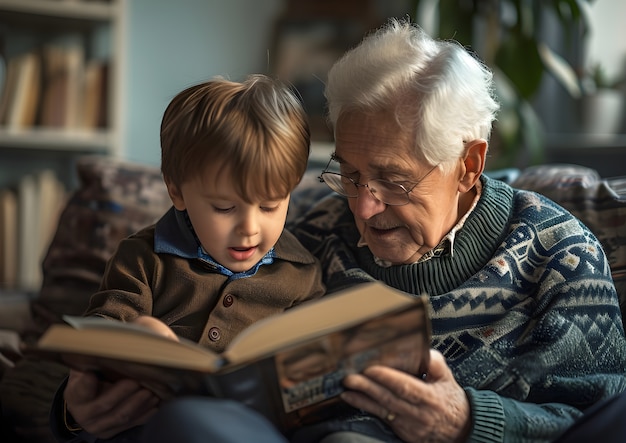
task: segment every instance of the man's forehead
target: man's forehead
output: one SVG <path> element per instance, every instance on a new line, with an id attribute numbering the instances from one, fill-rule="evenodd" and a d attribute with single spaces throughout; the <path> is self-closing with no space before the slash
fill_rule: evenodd
<path id="1" fill-rule="evenodd" d="M 390 150 L 386 153 L 371 153 L 372 155 L 353 153 L 346 153 L 345 157 L 341 155 L 341 149 L 336 149 L 333 155 L 333 159 L 346 166 L 352 166 L 359 169 L 366 169 L 370 171 L 404 174 L 414 172 L 417 165 L 415 159 L 408 155 L 402 156 L 397 155 L 398 151 Z"/>

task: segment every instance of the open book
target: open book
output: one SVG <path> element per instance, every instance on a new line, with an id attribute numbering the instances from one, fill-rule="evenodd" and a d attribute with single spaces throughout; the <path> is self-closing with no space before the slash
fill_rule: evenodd
<path id="1" fill-rule="evenodd" d="M 73 368 L 98 371 L 106 378 L 130 377 L 138 380 L 163 397 L 188 393 L 225 397 L 240 401 L 262 413 L 285 433 L 298 426 L 312 423 L 337 414 L 347 407 L 337 396 L 343 391 L 342 380 L 346 374 L 360 371 L 371 364 L 380 363 L 417 375 L 425 374 L 428 363 L 430 342 L 430 326 L 424 297 L 413 297 L 377 282 L 362 284 L 336 294 L 327 296 L 257 322 L 241 333 L 222 354 L 217 354 L 197 344 L 183 339 L 175 341 L 137 325 L 93 317 L 69 317 L 65 320 L 72 325 L 56 324 L 50 327 L 35 346 L 24 351 L 60 361 Z"/>

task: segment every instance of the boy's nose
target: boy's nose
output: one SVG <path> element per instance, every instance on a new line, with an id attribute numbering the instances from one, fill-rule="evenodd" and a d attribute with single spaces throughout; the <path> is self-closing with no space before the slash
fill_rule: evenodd
<path id="1" fill-rule="evenodd" d="M 247 214 L 241 218 L 238 224 L 238 232 L 242 235 L 249 236 L 254 235 L 258 233 L 258 224 L 256 216 L 253 214 Z"/>

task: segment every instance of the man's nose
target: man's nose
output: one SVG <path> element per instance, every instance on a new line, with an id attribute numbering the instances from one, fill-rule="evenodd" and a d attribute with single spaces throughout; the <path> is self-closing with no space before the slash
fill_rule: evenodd
<path id="1" fill-rule="evenodd" d="M 386 205 L 375 197 L 368 186 L 364 185 L 357 186 L 357 197 L 349 200 L 353 201 L 351 206 L 354 215 L 361 219 L 366 220 L 382 212 L 386 209 Z"/>

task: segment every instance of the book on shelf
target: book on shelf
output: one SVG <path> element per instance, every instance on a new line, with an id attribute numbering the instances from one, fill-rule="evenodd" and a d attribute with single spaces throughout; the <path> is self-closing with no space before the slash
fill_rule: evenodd
<path id="1" fill-rule="evenodd" d="M 72 368 L 97 371 L 105 379 L 114 380 L 125 377 L 136 379 L 163 398 L 185 394 L 207 395 L 237 400 L 259 411 L 285 433 L 299 426 L 313 423 L 330 417 L 348 407 L 339 400 L 344 376 L 376 363 L 384 364 L 416 375 L 424 374 L 429 363 L 430 329 L 426 298 L 411 296 L 378 282 L 362 284 L 302 305 L 253 324 L 236 337 L 223 353 L 217 354 L 191 341 L 170 339 L 140 325 L 95 317 L 66 317 L 67 324 L 53 324 L 42 336 L 37 344 L 25 348 L 24 352 L 59 361 Z"/>
<path id="2" fill-rule="evenodd" d="M 81 126 L 82 104 L 84 88 L 84 74 L 85 64 L 83 47 L 77 44 L 64 46 L 53 44 L 43 47 L 43 64 L 44 80 L 43 93 L 39 120 L 42 127 L 77 128 Z"/>
<path id="3" fill-rule="evenodd" d="M 0 189 L 0 288 L 12 289 L 16 286 L 17 278 L 18 243 L 17 238 L 18 221 L 17 196 L 15 190 L 8 188 Z"/>
<path id="4" fill-rule="evenodd" d="M 39 218 L 37 236 L 38 250 L 35 256 L 39 265 L 42 262 L 56 230 L 60 213 L 65 202 L 66 194 L 65 187 L 59 179 L 54 171 L 50 169 L 43 169 L 36 174 Z"/>
<path id="5" fill-rule="evenodd" d="M 65 188 L 52 170 L 44 169 L 37 172 L 23 175 L 19 180 L 17 195 L 17 219 L 18 223 L 17 234 L 18 251 L 17 268 L 17 286 L 26 290 L 35 290 L 39 288 L 43 279 L 41 264 L 51 240 L 65 199 Z"/>
<path id="6" fill-rule="evenodd" d="M 93 59 L 86 64 L 85 71 L 85 86 L 83 98 L 82 119 L 82 128 L 90 130 L 107 127 L 108 99 L 108 80 L 109 65 L 107 60 Z"/>
<path id="7" fill-rule="evenodd" d="M 17 274 L 17 285 L 21 288 L 28 290 L 33 290 L 40 284 L 39 265 L 37 257 L 38 247 L 37 241 L 39 216 L 37 181 L 34 174 L 25 174 L 19 180 L 17 193 L 18 197 L 18 251 Z"/>
<path id="8" fill-rule="evenodd" d="M 17 71 L 19 67 L 19 61 L 15 57 L 7 58 L 3 58 L 4 66 L 4 75 L 2 87 L 2 94 L 0 97 L 0 126 L 6 126 L 8 119 L 9 110 L 14 96 L 18 79 Z"/>
<path id="9" fill-rule="evenodd" d="M 22 129 L 29 128 L 35 125 L 36 121 L 37 111 L 39 106 L 41 89 L 41 54 L 37 51 L 29 51 L 18 56 L 17 81 L 8 116 L 7 127 L 13 129 Z"/>
<path id="10" fill-rule="evenodd" d="M 6 71 L 5 85 L 0 105 L 1 123 L 9 129 L 22 129 L 29 128 L 35 125 L 41 92 L 41 54 L 36 49 L 15 55 L 8 59 Z"/>

